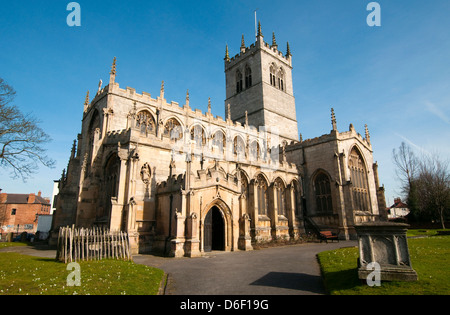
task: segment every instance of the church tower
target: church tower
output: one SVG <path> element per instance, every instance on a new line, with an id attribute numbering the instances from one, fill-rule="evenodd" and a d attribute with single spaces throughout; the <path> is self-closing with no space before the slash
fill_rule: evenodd
<path id="1" fill-rule="evenodd" d="M 234 57 L 230 58 L 227 45 L 225 60 L 226 90 L 226 99 L 225 104 L 227 113 L 229 107 L 231 119 L 244 124 L 247 116 L 249 125 L 257 127 L 274 127 L 278 129 L 280 141 L 286 140 L 289 142 L 293 140 L 298 141 L 298 127 L 296 116 L 295 99 L 293 93 L 292 70 L 292 57 L 288 42 L 286 54 L 279 51 L 274 33 L 272 37 L 272 46 L 264 42 L 264 37 L 261 30 L 261 26 L 259 22 L 256 42 L 249 47 L 245 46 L 244 35 L 242 37 L 240 53 Z"/>

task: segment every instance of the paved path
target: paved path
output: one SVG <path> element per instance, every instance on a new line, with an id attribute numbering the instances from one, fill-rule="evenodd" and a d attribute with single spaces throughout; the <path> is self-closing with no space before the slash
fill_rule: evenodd
<path id="1" fill-rule="evenodd" d="M 357 246 L 357 242 L 351 241 L 337 243 L 311 243 L 299 245 L 272 248 L 247 252 L 213 252 L 199 258 L 182 258 L 178 259 L 158 257 L 147 255 L 139 255 L 134 257 L 134 262 L 162 269 L 170 275 L 166 291 L 167 295 L 310 295 L 325 294 L 319 266 L 317 261 L 316 254 L 323 251 L 344 247 Z"/>
<path id="2" fill-rule="evenodd" d="M 338 243 L 310 243 L 292 246 L 278 247 L 246 252 L 241 251 L 235 252 L 213 252 L 199 258 L 167 258 L 150 255 L 138 255 L 133 257 L 134 262 L 162 269 L 169 275 L 168 282 L 165 292 L 168 295 L 312 295 L 325 294 L 319 266 L 316 257 L 316 253 L 343 247 L 353 247 L 358 245 L 355 241 L 342 241 Z M 8 247 L 0 250 L 0 252 L 14 252 L 40 257 L 55 258 L 56 250 L 49 250 L 44 247 L 40 248 L 28 247 Z"/>
<path id="3" fill-rule="evenodd" d="M 0 253 L 3 252 L 13 252 L 21 254 L 26 255 L 45 258 L 55 258 L 56 256 L 56 250 L 51 249 L 46 245 L 41 245 L 39 246 L 15 246 L 7 247 L 0 249 Z"/>

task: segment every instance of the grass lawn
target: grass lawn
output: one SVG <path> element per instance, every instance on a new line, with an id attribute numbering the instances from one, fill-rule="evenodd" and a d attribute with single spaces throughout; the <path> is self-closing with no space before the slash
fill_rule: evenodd
<path id="1" fill-rule="evenodd" d="M 437 236 L 439 232 L 450 232 L 450 229 L 442 230 L 444 229 L 410 229 L 412 230 L 408 230 L 407 235 L 408 237 L 413 236 Z"/>
<path id="2" fill-rule="evenodd" d="M 66 270 L 67 266 L 52 259 L 34 257 L 13 253 L 0 253 L 0 295 L 72 295 L 76 294 L 85 295 L 158 295 L 159 286 L 164 275 L 163 271 L 158 269 L 123 261 L 111 260 L 80 262 L 81 287 L 67 287 L 67 278 L 73 270 Z"/>
<path id="3" fill-rule="evenodd" d="M 370 287 L 359 280 L 357 272 L 357 261 L 359 254 L 357 248 L 345 248 L 337 250 L 320 253 L 318 257 L 324 279 L 325 285 L 329 293 L 333 295 L 450 295 L 450 236 L 434 236 L 432 237 L 413 239 L 408 239 L 411 260 L 413 269 L 418 273 L 419 280 L 416 282 L 382 282 L 380 287 Z"/>

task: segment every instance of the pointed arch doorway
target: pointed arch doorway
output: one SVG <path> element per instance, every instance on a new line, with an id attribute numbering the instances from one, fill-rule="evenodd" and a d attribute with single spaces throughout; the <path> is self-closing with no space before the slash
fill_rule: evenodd
<path id="1" fill-rule="evenodd" d="M 222 212 L 217 206 L 213 206 L 208 213 L 205 218 L 204 229 L 204 252 L 210 252 L 214 250 L 223 251 L 225 250 L 225 220 Z"/>

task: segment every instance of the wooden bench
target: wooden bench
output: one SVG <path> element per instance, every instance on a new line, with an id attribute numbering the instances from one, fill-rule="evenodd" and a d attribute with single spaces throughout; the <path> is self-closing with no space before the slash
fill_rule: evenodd
<path id="1" fill-rule="evenodd" d="M 321 231 L 319 236 L 320 240 L 320 242 L 325 241 L 328 243 L 328 240 L 334 241 L 335 240 L 339 241 L 338 235 L 330 231 Z"/>

